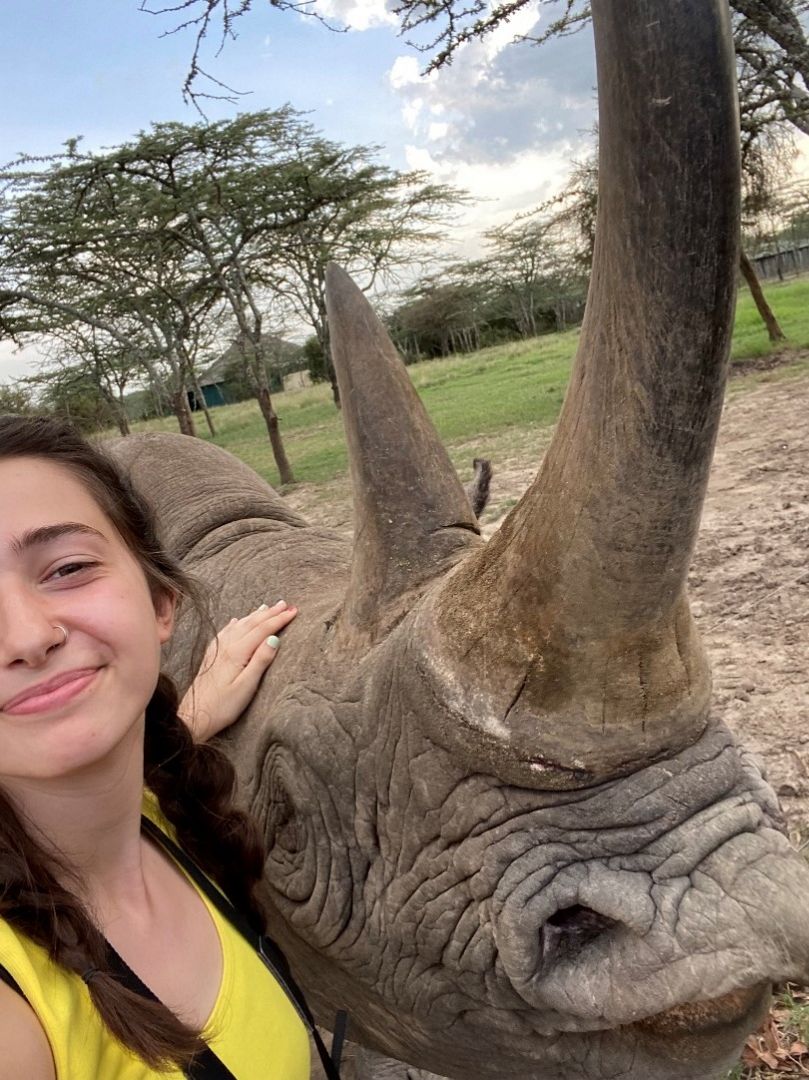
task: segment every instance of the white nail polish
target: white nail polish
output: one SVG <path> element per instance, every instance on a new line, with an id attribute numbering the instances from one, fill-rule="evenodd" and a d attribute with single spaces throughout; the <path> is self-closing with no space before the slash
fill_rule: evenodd
<path id="1" fill-rule="evenodd" d="M 266 603 L 262 603 L 258 608 L 257 610 L 260 611 L 266 610 L 268 609 L 268 605 Z"/>
<path id="2" fill-rule="evenodd" d="M 280 638 L 275 635 L 270 635 L 266 640 L 266 644 L 270 647 L 277 650 L 280 645 Z"/>

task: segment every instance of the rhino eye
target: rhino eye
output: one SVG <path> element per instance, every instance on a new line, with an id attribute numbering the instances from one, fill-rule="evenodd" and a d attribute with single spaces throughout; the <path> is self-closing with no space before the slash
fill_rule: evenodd
<path id="1" fill-rule="evenodd" d="M 287 790 L 275 793 L 270 805 L 267 820 L 267 834 L 268 846 L 272 849 L 281 849 L 285 852 L 293 855 L 298 852 L 305 843 L 305 831 L 302 827 L 291 798 Z"/>

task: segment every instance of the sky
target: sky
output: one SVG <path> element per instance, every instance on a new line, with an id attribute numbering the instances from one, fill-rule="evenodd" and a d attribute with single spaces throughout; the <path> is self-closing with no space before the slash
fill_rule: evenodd
<path id="1" fill-rule="evenodd" d="M 539 48 L 513 42 L 514 36 L 541 30 L 536 2 L 530 3 L 507 26 L 461 49 L 449 69 L 423 77 L 424 58 L 399 37 L 389 0 L 318 0 L 318 10 L 353 29 L 334 34 L 314 19 L 273 9 L 267 0 L 254 0 L 255 9 L 237 22 L 238 38 L 227 42 L 219 57 L 209 50 L 203 64 L 219 80 L 246 93 L 236 103 L 208 102 L 205 109 L 210 120 L 237 115 L 237 111 L 275 108 L 290 102 L 330 139 L 347 143 L 378 144 L 380 160 L 398 169 L 424 168 L 439 180 L 465 188 L 478 200 L 463 211 L 454 229 L 454 255 L 476 255 L 482 231 L 546 200 L 562 186 L 573 159 L 588 152 L 595 115 L 595 67 L 590 29 Z M 159 120 L 195 121 L 199 115 L 182 100 L 182 85 L 194 45 L 190 33 L 167 34 L 177 17 L 139 11 L 139 0 L 18 0 L 0 7 L 0 98 L 6 105 L 0 117 L 0 163 L 22 154 L 43 155 L 58 151 L 66 139 L 79 135 L 89 151 L 118 144 Z M 8 343 L 0 342 L 0 383 L 27 371 L 32 353 L 14 354 Z"/>
<path id="2" fill-rule="evenodd" d="M 475 255 L 483 230 L 545 200 L 562 185 L 572 158 L 586 152 L 595 115 L 595 69 L 590 31 L 539 49 L 511 43 L 516 33 L 528 33 L 537 23 L 537 6 L 521 11 L 510 26 L 464 48 L 449 69 L 423 78 L 424 58 L 397 35 L 397 24 L 381 0 L 321 0 L 319 10 L 355 28 L 335 34 L 313 19 L 273 9 L 265 0 L 255 0 L 255 10 L 238 22 L 238 39 L 229 41 L 218 58 L 209 50 L 204 64 L 219 80 L 246 93 L 237 103 L 206 102 L 209 119 L 232 117 L 239 111 L 274 108 L 290 102 L 329 138 L 346 143 L 378 144 L 380 161 L 400 169 L 427 169 L 435 178 L 465 188 L 479 201 L 464 210 L 455 227 L 454 255 Z M 0 99 L 7 104 L 0 118 L 0 162 L 8 162 L 19 154 L 44 155 L 58 151 L 67 138 L 81 135 L 86 150 L 116 145 L 157 121 L 199 119 L 193 108 L 183 103 L 181 91 L 193 44 L 190 33 L 164 34 L 176 24 L 173 17 L 140 12 L 138 0 L 28 0 L 4 4 L 0 10 Z M 33 353 L 15 353 L 8 343 L 0 342 L 0 383 L 27 372 Z"/>

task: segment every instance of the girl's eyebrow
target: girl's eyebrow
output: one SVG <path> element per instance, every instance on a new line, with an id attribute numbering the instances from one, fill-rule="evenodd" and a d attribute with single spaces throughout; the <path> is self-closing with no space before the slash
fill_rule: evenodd
<path id="1" fill-rule="evenodd" d="M 45 545 L 65 536 L 73 534 L 87 535 L 97 539 L 105 540 L 104 535 L 93 527 L 85 524 L 73 522 L 63 522 L 31 529 L 26 531 L 18 538 L 12 540 L 11 547 L 15 554 L 21 554 L 33 547 Z"/>

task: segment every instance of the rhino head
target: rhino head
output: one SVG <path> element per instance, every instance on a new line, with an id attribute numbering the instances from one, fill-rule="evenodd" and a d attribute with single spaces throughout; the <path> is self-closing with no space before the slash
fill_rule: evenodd
<path id="1" fill-rule="evenodd" d="M 339 268 L 329 271 L 329 317 L 351 461 L 355 506 L 354 548 L 328 530 L 309 526 L 245 466 L 214 447 L 177 435 L 123 439 L 116 451 L 157 507 L 167 543 L 212 590 L 216 621 L 281 597 L 300 606 L 275 665 L 248 712 L 221 740 L 238 769 L 243 796 L 264 827 L 274 930 L 324 1021 L 340 1006 L 350 1011 L 352 1038 L 375 1051 L 459 1080 L 523 1077 L 539 1080 L 707 1080 L 726 1071 L 763 1012 L 772 980 L 809 978 L 809 869 L 781 833 L 775 797 L 729 731 L 711 714 L 709 667 L 684 591 L 722 405 L 738 257 L 739 183 L 733 59 L 725 0 L 593 0 L 600 86 L 601 188 L 595 263 L 579 350 L 559 424 L 535 482 L 488 545 L 482 542 L 467 498 L 396 353 L 361 293 Z M 177 669 L 195 627 L 180 627 Z"/>

